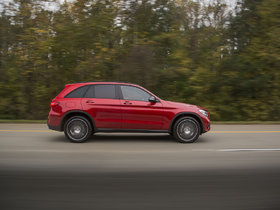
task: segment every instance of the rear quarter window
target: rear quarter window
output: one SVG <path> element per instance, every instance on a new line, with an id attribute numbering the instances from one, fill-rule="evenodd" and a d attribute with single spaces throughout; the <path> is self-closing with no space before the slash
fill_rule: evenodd
<path id="1" fill-rule="evenodd" d="M 67 94 L 64 98 L 83 98 L 89 86 L 87 85 L 85 86 L 83 86 L 76 89 Z"/>

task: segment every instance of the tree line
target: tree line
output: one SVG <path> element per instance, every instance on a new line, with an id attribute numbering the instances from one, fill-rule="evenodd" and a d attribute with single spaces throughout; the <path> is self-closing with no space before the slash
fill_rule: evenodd
<path id="1" fill-rule="evenodd" d="M 233 10 L 222 0 L 205 1 L 199 0 L 80 0 L 61 3 L 55 0 L 16 0 L 2 3 L 0 19 L 0 119 L 46 119 L 48 113 L 50 101 L 63 89 L 65 84 L 84 81 L 122 81 L 135 83 L 143 86 L 165 99 L 200 105 L 208 109 L 213 120 L 280 120 L 280 0 L 248 0 L 238 1 Z"/>

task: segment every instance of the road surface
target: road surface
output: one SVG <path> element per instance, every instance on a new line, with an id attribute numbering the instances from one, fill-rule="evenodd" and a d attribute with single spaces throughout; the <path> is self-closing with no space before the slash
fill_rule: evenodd
<path id="1" fill-rule="evenodd" d="M 97 134 L 81 145 L 68 142 L 62 133 L 48 130 L 46 125 L 36 124 L 0 124 L 0 210 L 24 209 L 29 210 L 36 209 L 140 209 L 167 209 L 232 210 L 280 210 L 280 125 L 214 125 L 209 133 L 202 135 L 194 144 L 184 144 L 178 143 L 170 136 L 166 134 L 132 134 L 128 133 L 106 134 Z"/>

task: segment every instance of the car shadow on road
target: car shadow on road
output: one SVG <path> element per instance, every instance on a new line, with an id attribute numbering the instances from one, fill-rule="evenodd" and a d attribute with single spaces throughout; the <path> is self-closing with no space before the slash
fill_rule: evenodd
<path id="1" fill-rule="evenodd" d="M 117 134 L 96 134 L 92 136 L 84 143 L 102 143 L 123 142 L 139 142 L 139 143 L 143 142 L 148 143 L 148 142 L 155 143 L 178 143 L 175 138 L 171 135 L 166 134 L 166 135 L 158 134 L 160 135 L 154 134 L 150 135 L 144 134 L 127 134 L 123 135 Z M 67 138 L 63 135 L 59 136 L 57 136 L 53 138 L 52 139 L 53 142 L 69 142 Z M 200 136 L 198 140 L 194 143 L 207 143 L 207 139 L 202 136 Z"/>
<path id="2" fill-rule="evenodd" d="M 91 143 L 98 142 L 140 142 L 173 142 L 176 140 L 170 135 L 143 135 L 139 134 L 137 135 L 133 134 L 121 135 L 120 134 L 116 135 L 112 134 L 108 135 L 109 134 L 104 135 L 99 134 L 95 135 L 94 135 L 89 138 L 88 142 L 93 142 Z"/>

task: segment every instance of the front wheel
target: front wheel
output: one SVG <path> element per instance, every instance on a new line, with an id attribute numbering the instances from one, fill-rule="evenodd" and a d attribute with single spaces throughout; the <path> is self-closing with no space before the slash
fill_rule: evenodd
<path id="1" fill-rule="evenodd" d="M 88 138 L 92 133 L 92 129 L 90 124 L 88 120 L 85 118 L 81 116 L 76 116 L 69 118 L 66 122 L 64 127 L 64 131 L 65 135 L 71 142 L 78 143 L 86 141 Z"/>
<path id="2" fill-rule="evenodd" d="M 173 135 L 179 142 L 184 143 L 191 143 L 198 139 L 198 138 L 200 134 L 200 128 L 199 124 L 196 119 L 195 119 L 191 117 L 181 117 L 175 124 L 173 130 Z"/>

